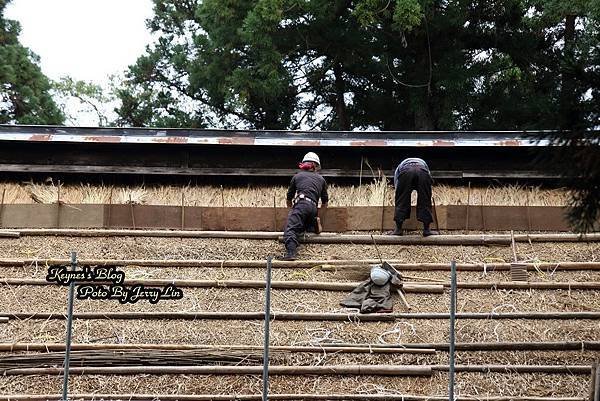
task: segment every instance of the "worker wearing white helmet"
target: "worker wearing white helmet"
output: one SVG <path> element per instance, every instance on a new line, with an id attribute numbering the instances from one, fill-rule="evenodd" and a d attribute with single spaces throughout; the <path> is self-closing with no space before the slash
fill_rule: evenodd
<path id="1" fill-rule="evenodd" d="M 288 217 L 284 233 L 284 241 L 286 249 L 284 260 L 295 260 L 297 256 L 297 249 L 299 244 L 298 237 L 303 233 L 307 231 L 314 232 L 317 227 L 316 221 L 318 210 L 318 203 L 320 198 L 322 204 L 322 208 L 326 208 L 328 203 L 327 185 L 325 179 L 317 173 L 321 166 L 319 156 L 313 152 L 307 152 L 299 165 L 300 171 L 292 178 L 287 193 L 287 206 L 291 208 Z"/>
<path id="2" fill-rule="evenodd" d="M 308 152 L 304 157 L 302 161 L 302 163 L 311 162 L 316 163 L 316 168 L 319 169 L 320 169 L 320 161 L 319 157 L 316 153 L 312 152 Z"/>

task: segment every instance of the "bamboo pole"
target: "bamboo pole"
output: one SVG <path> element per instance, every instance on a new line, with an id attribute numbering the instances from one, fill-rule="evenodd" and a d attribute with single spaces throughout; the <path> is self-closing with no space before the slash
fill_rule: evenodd
<path id="1" fill-rule="evenodd" d="M 500 373 L 515 373 L 519 374 L 526 373 L 568 374 L 571 375 L 586 375 L 591 373 L 591 365 L 455 365 L 456 372 L 468 372 L 489 373 L 493 372 Z M 449 365 L 432 365 L 431 368 L 435 371 L 449 371 Z"/>
<path id="2" fill-rule="evenodd" d="M 389 244 L 422 245 L 428 244 L 433 245 L 510 245 L 511 241 L 510 235 L 502 234 L 482 234 L 480 235 L 440 235 L 427 237 L 415 236 L 374 236 L 377 240 L 378 244 Z M 515 242 L 595 242 L 600 241 L 600 233 L 594 233 L 590 234 L 538 234 L 514 235 Z M 345 243 L 360 244 L 366 244 L 372 242 L 371 235 L 355 234 L 348 234 L 344 235 L 334 234 L 303 238 L 301 242 L 310 243 L 341 244 Z M 282 242 L 282 236 L 278 239 Z"/>
<path id="3" fill-rule="evenodd" d="M 72 394 L 71 398 L 80 401 L 95 401 L 99 400 L 114 401 L 128 400 L 133 401 L 154 401 L 158 400 L 169 401 L 261 401 L 262 394 L 217 394 L 213 395 L 203 394 L 111 394 L 94 393 L 90 394 L 80 393 Z M 449 397 L 441 396 L 431 396 L 396 394 L 309 394 L 300 393 L 296 394 L 270 394 L 269 399 L 275 401 L 295 401 L 299 400 L 314 401 L 436 401 L 447 401 Z M 485 395 L 485 401 L 589 401 L 586 397 L 549 397 L 527 396 L 493 396 Z M 17 394 L 15 395 L 0 395 L 0 401 L 62 401 L 60 394 L 25 395 Z M 481 401 L 481 397 L 473 396 L 458 396 L 455 401 Z"/>
<path id="4" fill-rule="evenodd" d="M 314 375 L 401 376 L 431 376 L 434 371 L 448 371 L 449 365 L 348 365 L 302 366 L 270 365 L 269 370 L 269 375 Z M 258 375 L 262 373 L 262 366 L 108 366 L 106 367 L 73 367 L 69 369 L 71 374 L 106 375 L 130 375 L 149 374 L 153 375 L 174 374 L 217 375 Z M 456 371 L 462 373 L 467 372 L 490 373 L 490 372 L 519 374 L 526 373 L 564 374 L 575 375 L 589 375 L 592 369 L 590 365 L 456 365 Z M 62 375 L 64 368 L 23 368 L 21 369 L 0 369 L 0 375 Z"/>
<path id="5" fill-rule="evenodd" d="M 496 281 L 462 281 L 457 283 L 460 289 L 504 290 L 508 289 L 513 290 L 521 289 L 526 290 L 534 289 L 541 290 L 600 290 L 600 281 L 590 281 L 518 282 Z M 125 285 L 131 285 L 162 286 L 170 284 L 181 287 L 204 288 L 218 287 L 223 288 L 264 288 L 266 282 L 259 280 L 197 280 L 175 279 L 132 279 L 123 281 Z M 274 289 L 289 289 L 335 291 L 351 291 L 361 283 L 359 282 L 297 281 L 284 280 L 271 282 Z M 425 282 L 404 282 L 403 291 L 413 293 L 443 293 L 445 288 L 450 288 L 450 283 L 439 280 L 437 283 Z M 55 285 L 55 284 L 42 279 L 5 278 L 0 280 L 0 285 Z"/>
<path id="6" fill-rule="evenodd" d="M 436 230 L 439 232 L 437 233 L 441 232 L 441 231 L 438 220 L 437 210 L 435 202 L 433 195 L 431 199 L 432 201 L 433 209 L 435 221 L 436 226 Z"/>
<path id="7" fill-rule="evenodd" d="M 119 350 L 119 351 L 136 350 L 183 350 L 220 351 L 262 351 L 264 347 L 245 345 L 201 345 L 179 344 L 101 344 L 93 343 L 91 344 L 71 344 L 71 350 L 78 351 Z M 321 354 L 326 352 L 345 353 L 402 354 L 435 354 L 436 350 L 432 348 L 380 347 L 372 347 L 368 345 L 362 346 L 334 346 L 325 347 L 319 346 L 270 346 L 270 350 L 276 352 L 303 353 L 317 353 Z M 13 343 L 11 344 L 0 344 L 0 352 L 34 351 L 41 352 L 61 352 L 65 350 L 65 344 L 61 343 Z"/>
<path id="8" fill-rule="evenodd" d="M 340 365 L 318 366 L 296 366 L 270 365 L 269 370 L 269 375 L 341 375 L 412 376 L 429 376 L 433 373 L 430 366 L 399 365 Z M 73 367 L 69 369 L 71 374 L 121 375 L 154 374 L 152 375 L 173 374 L 220 375 L 260 375 L 263 370 L 263 366 L 112 366 L 108 367 Z M 0 369 L 0 374 L 5 375 L 63 375 L 63 368 L 25 368 L 21 369 Z"/>
<path id="9" fill-rule="evenodd" d="M 260 280 L 202 280 L 168 279 L 144 279 L 142 280 L 135 279 L 131 280 L 124 280 L 123 285 L 141 285 L 153 287 L 165 286 L 170 284 L 180 287 L 205 288 L 265 288 L 265 282 Z M 271 286 L 275 289 L 293 289 L 314 290 L 337 291 L 352 291 L 361 283 L 357 282 L 344 283 L 332 282 L 315 282 L 293 281 L 273 281 Z M 422 283 L 404 283 L 403 290 L 412 293 L 442 293 L 444 290 L 444 286 L 440 284 Z M 5 279 L 0 279 L 0 285 L 21 285 L 44 286 L 52 286 L 57 284 L 41 279 L 33 279 L 7 278 Z"/>
<path id="10" fill-rule="evenodd" d="M 164 319 L 179 320 L 264 320 L 264 312 L 80 312 L 74 314 L 74 319 L 87 320 L 158 320 Z M 449 318 L 449 313 L 384 313 L 378 314 L 338 313 L 307 313 L 277 312 L 272 314 L 273 319 L 291 321 L 346 321 L 369 322 L 394 321 L 398 319 L 431 320 L 444 320 Z M 455 314 L 457 319 L 488 320 L 513 320 L 517 319 L 530 320 L 600 320 L 600 312 L 557 312 L 512 312 L 508 313 L 464 312 Z M 38 313 L 21 312 L 17 313 L 2 313 L 0 317 L 6 317 L 10 319 L 53 320 L 63 320 L 67 317 L 61 313 Z"/>
<path id="11" fill-rule="evenodd" d="M 384 221 L 385 211 L 386 193 L 387 183 L 387 179 L 384 174 L 383 176 L 384 180 L 383 195 L 382 203 L 381 222 L 381 232 L 383 235 L 384 231 Z"/>
<path id="12" fill-rule="evenodd" d="M 465 352 L 480 351 L 551 351 L 555 350 L 564 351 L 596 351 L 600 350 L 600 341 L 559 341 L 555 342 L 494 342 L 456 343 L 456 350 Z M 406 343 L 372 344 L 336 343 L 331 344 L 320 344 L 321 347 L 326 348 L 330 345 L 341 347 L 352 346 L 369 347 L 373 349 L 390 347 L 394 348 L 407 346 L 413 349 L 434 349 L 438 351 L 449 351 L 449 343 Z"/>
<path id="13" fill-rule="evenodd" d="M 80 312 L 74 314 L 74 319 L 89 320 L 160 320 L 164 319 L 179 320 L 264 320 L 264 312 Z M 364 322 L 373 321 L 377 322 L 386 321 L 394 321 L 395 317 L 390 314 L 322 313 L 296 313 L 279 312 L 271 314 L 273 319 L 281 320 L 304 321 L 349 321 Z M 4 316 L 10 319 L 55 320 L 63 320 L 67 317 L 61 313 L 2 313 L 0 317 Z"/>
<path id="14" fill-rule="evenodd" d="M 514 232 L 512 229 L 510 233 L 511 237 L 511 247 L 513 255 L 513 260 L 516 264 L 518 261 L 516 249 L 516 245 L 514 237 Z"/>
<path id="15" fill-rule="evenodd" d="M 450 343 L 401 343 L 379 344 L 343 343 L 324 343 L 311 346 L 270 346 L 271 350 L 280 352 L 309 353 L 337 352 L 342 353 L 395 353 L 418 354 L 432 354 L 438 351 L 448 351 Z M 456 343 L 456 350 L 465 352 L 500 351 L 600 351 L 600 341 L 557 341 L 553 342 L 494 342 Z M 260 351 L 264 348 L 259 346 L 243 345 L 209 345 L 187 344 L 158 344 L 140 343 L 124 344 L 81 343 L 72 345 L 72 350 L 76 351 L 95 350 L 213 350 Z M 39 352 L 59 352 L 65 350 L 65 343 L 0 343 L 0 352 L 18 352 L 22 351 Z"/>
<path id="16" fill-rule="evenodd" d="M 140 237 L 174 237 L 197 238 L 225 238 L 248 239 L 276 239 L 283 233 L 279 232 L 257 232 L 235 231 L 216 231 L 160 230 L 137 230 L 123 229 L 119 230 L 115 229 L 19 229 L 18 232 L 23 236 L 70 236 L 93 237 L 117 237 L 121 236 Z"/>
<path id="17" fill-rule="evenodd" d="M 85 266 L 103 265 L 108 266 L 122 266 L 177 268 L 215 267 L 224 268 L 262 268 L 265 263 L 255 260 L 226 260 L 222 259 L 204 260 L 183 259 L 179 260 L 127 259 L 82 259 L 78 264 Z M 381 263 L 378 259 L 363 259 L 361 260 L 323 260 L 273 261 L 273 268 L 327 268 L 335 266 L 336 269 L 361 268 L 369 269 L 369 265 Z M 520 263 L 530 271 L 535 270 L 567 271 L 588 270 L 600 270 L 600 262 L 558 262 L 554 263 Z M 449 271 L 449 265 L 442 263 L 405 263 L 401 260 L 386 260 L 398 270 L 403 271 Z M 0 259 L 0 266 L 9 267 L 20 267 L 39 264 L 48 265 L 65 265 L 71 262 L 67 259 Z M 510 271 L 511 263 L 480 263 L 460 263 L 456 265 L 458 271 L 481 271 L 485 268 L 488 273 L 494 271 Z M 18 237 L 20 232 L 0 232 L 0 237 L 4 233 L 8 236 Z"/>
<path id="18" fill-rule="evenodd" d="M 464 245 L 471 246 L 494 245 L 510 245 L 510 238 L 502 235 L 496 235 L 492 236 L 488 235 L 475 236 L 459 235 L 439 235 L 426 237 L 418 236 L 389 236 L 378 235 L 373 236 L 377 241 L 378 245 Z M 360 234 L 355 234 L 351 235 L 324 235 L 302 238 L 299 242 L 308 243 L 331 244 L 367 244 L 372 242 L 372 237 Z M 283 237 L 279 236 L 279 242 L 283 241 Z"/>
<path id="19" fill-rule="evenodd" d="M 142 230 L 74 229 L 19 229 L 20 236 L 83 236 L 87 237 L 112 236 L 159 237 L 225 238 L 250 239 L 276 239 L 283 240 L 280 232 L 250 231 L 204 231 L 160 230 Z M 427 237 L 415 236 L 399 236 L 373 235 L 379 245 L 384 244 L 412 244 L 419 245 L 423 244 L 440 245 L 510 245 L 510 235 L 504 234 L 484 234 L 462 235 L 440 235 Z M 580 234 L 561 233 L 563 234 L 518 234 L 514 236 L 516 242 L 600 242 L 600 233 Z M 372 242 L 371 235 L 361 234 L 335 234 L 331 233 L 303 238 L 304 243 L 345 243 L 364 244 Z"/>
<path id="20" fill-rule="evenodd" d="M 600 281 L 587 281 L 585 282 L 458 282 L 458 288 L 465 289 L 482 289 L 486 290 L 515 289 L 531 290 L 529 289 L 548 290 L 600 290 Z M 124 281 L 123 285 L 141 285 L 154 287 L 172 284 L 178 287 L 205 288 L 264 288 L 265 282 L 258 280 L 197 280 L 175 279 L 132 279 Z M 352 291 L 360 282 L 349 282 L 343 283 L 333 282 L 283 281 L 272 281 L 272 289 L 290 289 L 336 291 Z M 450 287 L 449 283 L 434 284 L 427 282 L 404 282 L 403 291 L 410 293 L 443 293 L 444 289 Z M 20 285 L 43 286 L 53 286 L 55 283 L 40 279 L 5 278 L 0 280 L 0 285 Z"/>
<path id="21" fill-rule="evenodd" d="M 19 238 L 20 236 L 19 232 L 15 231 L 0 231 L 0 238 Z"/>

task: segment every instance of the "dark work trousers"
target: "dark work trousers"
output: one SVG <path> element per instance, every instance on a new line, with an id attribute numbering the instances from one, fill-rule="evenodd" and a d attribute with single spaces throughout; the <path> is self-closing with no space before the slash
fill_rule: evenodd
<path id="1" fill-rule="evenodd" d="M 427 225 L 433 221 L 432 214 L 432 205 L 431 201 L 432 193 L 432 180 L 430 174 L 417 166 L 411 167 L 404 171 L 400 172 L 395 190 L 395 213 L 394 220 L 399 223 L 409 218 L 411 213 L 411 195 L 413 190 L 417 190 L 417 220 Z"/>
<path id="2" fill-rule="evenodd" d="M 284 233 L 284 242 L 287 251 L 295 253 L 299 244 L 298 237 L 306 231 L 314 231 L 315 225 L 315 221 L 317 214 L 317 207 L 311 202 L 309 201 L 299 200 L 292 208 L 289 213 Z"/>

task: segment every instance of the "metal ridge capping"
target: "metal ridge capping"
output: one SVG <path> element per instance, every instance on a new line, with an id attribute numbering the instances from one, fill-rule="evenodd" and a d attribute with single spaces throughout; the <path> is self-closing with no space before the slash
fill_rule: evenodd
<path id="1" fill-rule="evenodd" d="M 88 143 L 171 144 L 211 145 L 282 146 L 339 147 L 469 147 L 477 146 L 496 147 L 551 146 L 550 141 L 543 139 L 538 140 L 533 136 L 547 131 L 369 131 L 287 131 L 265 130 L 177 129 L 169 128 L 114 128 L 0 125 L 0 141 L 63 142 Z"/>

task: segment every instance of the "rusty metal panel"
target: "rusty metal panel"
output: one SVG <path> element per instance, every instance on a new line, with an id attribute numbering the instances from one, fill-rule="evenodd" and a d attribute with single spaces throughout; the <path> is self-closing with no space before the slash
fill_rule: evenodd
<path id="1" fill-rule="evenodd" d="M 339 132 L 317 131 L 247 131 L 184 129 L 110 128 L 62 127 L 0 125 L 0 141 L 70 142 L 78 143 L 141 144 L 159 144 L 224 145 L 314 147 L 369 147 L 374 148 L 387 147 L 503 147 L 542 146 L 552 145 L 546 140 L 537 141 L 526 136 L 524 132 L 516 131 L 497 131 L 475 132 L 449 131 L 397 131 L 392 132 L 372 131 L 347 131 Z"/>

